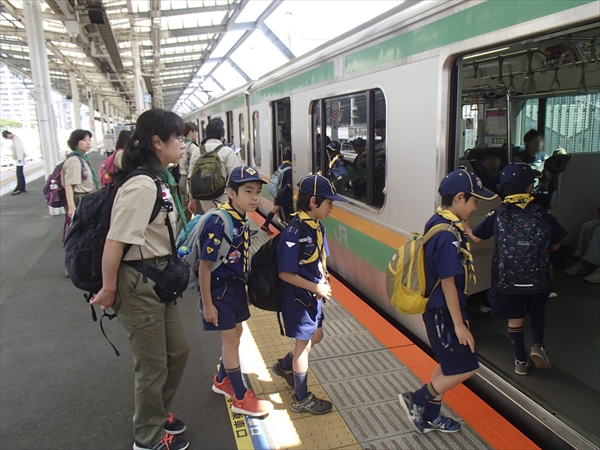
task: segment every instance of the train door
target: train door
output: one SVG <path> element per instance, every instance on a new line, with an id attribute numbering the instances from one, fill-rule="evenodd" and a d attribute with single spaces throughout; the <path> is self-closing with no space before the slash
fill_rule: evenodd
<path id="1" fill-rule="evenodd" d="M 257 166 L 261 167 L 261 158 L 260 135 L 260 129 L 259 112 L 255 110 L 252 115 L 252 139 L 253 159 L 253 163 Z"/>
<path id="2" fill-rule="evenodd" d="M 559 250 L 550 256 L 554 290 L 532 301 L 532 331 L 525 321 L 525 340 L 530 346 L 535 326 L 536 337 L 549 351 L 552 370 L 532 372 L 526 377 L 515 375 L 515 356 L 505 320 L 489 316 L 502 307 L 498 294 L 490 297 L 492 256 L 494 252 L 494 238 L 473 247 L 478 282 L 469 286 L 468 313 L 480 358 L 493 370 L 531 398 L 536 398 L 547 411 L 593 442 L 600 442 L 599 418 L 600 414 L 600 353 L 590 351 L 582 342 L 600 342 L 600 332 L 596 319 L 600 314 L 597 285 L 600 281 L 600 245 L 594 243 L 594 234 L 600 243 L 600 220 L 597 212 L 600 202 L 600 66 L 597 56 L 600 52 L 599 23 L 591 24 L 495 48 L 490 48 L 458 58 L 455 67 L 455 112 L 449 123 L 454 123 L 450 151 L 449 170 L 459 165 L 468 165 L 480 178 L 484 186 L 504 197 L 516 189 L 508 185 L 499 185 L 503 169 L 509 161 L 525 163 L 533 168 L 538 178 L 533 183 L 532 202 L 555 218 L 566 232 Z M 499 199 L 495 203 L 479 201 L 478 210 L 469 220 L 474 228 L 490 209 L 498 205 Z M 554 226 L 554 237 L 563 232 Z M 540 322 L 546 331 L 540 333 Z"/>
<path id="3" fill-rule="evenodd" d="M 235 135 L 234 130 L 233 111 L 228 111 L 230 112 L 226 112 L 226 138 L 228 143 L 234 143 L 234 139 Z"/>
<path id="4" fill-rule="evenodd" d="M 272 171 L 276 170 L 282 162 L 282 155 L 285 148 L 292 146 L 291 139 L 291 106 L 290 97 L 273 102 L 271 103 L 272 111 L 273 140 L 272 153 Z"/>
<path id="5" fill-rule="evenodd" d="M 242 162 L 246 162 L 246 142 L 245 125 L 245 121 L 244 114 L 240 113 L 238 117 L 239 135 L 240 149 L 240 158 Z"/>

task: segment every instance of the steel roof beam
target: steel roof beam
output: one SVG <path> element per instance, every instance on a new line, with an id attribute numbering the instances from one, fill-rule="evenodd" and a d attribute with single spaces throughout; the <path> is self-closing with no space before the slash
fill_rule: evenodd
<path id="1" fill-rule="evenodd" d="M 287 46 L 287 45 L 282 42 L 277 36 L 267 25 L 263 23 L 259 28 L 263 33 L 275 46 L 289 61 L 295 58 L 295 56 Z"/>
<path id="2" fill-rule="evenodd" d="M 252 81 L 252 79 L 231 59 L 228 59 L 228 62 L 231 66 L 238 74 L 244 78 L 246 82 L 248 82 Z"/>
<path id="3" fill-rule="evenodd" d="M 162 43 L 161 48 L 173 48 L 185 46 L 200 45 L 208 45 L 215 41 L 213 40 L 197 40 L 199 41 L 179 42 L 175 43 L 163 44 Z M 152 50 L 152 46 L 145 45 L 141 45 L 143 46 L 140 46 L 141 50 Z"/>
<path id="4" fill-rule="evenodd" d="M 209 78 L 222 90 L 225 91 L 226 89 L 220 84 L 216 78 L 211 75 Z"/>
<path id="5" fill-rule="evenodd" d="M 194 7 L 190 8 L 183 9 L 161 10 L 161 17 L 168 17 L 191 14 L 199 14 L 204 13 L 224 11 L 228 11 L 232 9 L 235 9 L 237 5 L 232 3 L 232 4 L 217 5 L 211 6 Z M 150 12 L 140 12 L 135 14 L 141 18 L 151 18 Z"/>

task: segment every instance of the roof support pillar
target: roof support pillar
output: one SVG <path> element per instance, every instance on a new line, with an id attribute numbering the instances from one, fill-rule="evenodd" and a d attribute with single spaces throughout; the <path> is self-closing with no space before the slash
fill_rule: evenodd
<path id="1" fill-rule="evenodd" d="M 163 108 L 162 82 L 160 73 L 161 53 L 161 21 L 160 0 L 151 0 L 151 34 L 153 49 L 153 72 L 154 76 L 153 83 L 153 104 L 154 108 Z"/>
<path id="2" fill-rule="evenodd" d="M 94 99 L 93 92 L 91 88 L 87 90 L 88 104 L 90 116 L 89 117 L 89 129 L 92 133 L 93 146 L 92 151 L 98 151 L 96 131 L 95 128 L 95 118 Z"/>
<path id="3" fill-rule="evenodd" d="M 72 100 L 73 111 L 74 123 L 76 129 L 81 129 L 81 113 L 80 108 L 79 93 L 77 83 L 76 74 L 73 70 L 70 73 L 70 80 Z"/>
<path id="4" fill-rule="evenodd" d="M 59 159 L 57 134 L 52 111 L 50 75 L 48 65 L 40 1 L 34 0 L 25 0 L 23 4 L 28 45 L 30 54 L 31 72 L 34 85 L 34 94 L 38 123 L 38 129 L 46 178 L 51 174 Z M 58 216 L 60 209 L 49 207 L 49 214 Z"/>

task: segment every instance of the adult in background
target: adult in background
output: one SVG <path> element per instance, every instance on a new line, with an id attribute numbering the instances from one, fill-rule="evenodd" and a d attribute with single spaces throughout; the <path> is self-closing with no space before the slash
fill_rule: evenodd
<path id="1" fill-rule="evenodd" d="M 174 231 L 183 208 L 176 194 L 176 185 L 167 168 L 170 164 L 178 164 L 184 150 L 183 135 L 184 127 L 182 119 L 174 113 L 159 109 L 153 109 L 145 112 L 138 118 L 134 134 L 123 151 L 122 167 L 113 177 L 117 191 L 112 210 L 110 228 L 104 249 L 102 263 L 103 287 L 90 303 L 100 305 L 103 310 L 112 307 L 127 333 L 134 357 L 135 394 L 135 412 L 133 421 L 134 449 L 181 450 L 189 446 L 188 440 L 178 436 L 185 431 L 186 425 L 170 413 L 172 401 L 182 378 L 187 362 L 190 348 L 179 306 L 171 301 L 162 301 L 155 290 L 155 282 L 130 265 L 142 262 L 162 270 L 166 267 L 168 257 L 172 252 L 168 222 Z M 162 187 L 162 200 L 157 204 L 157 186 L 155 180 L 159 180 Z M 151 175 L 141 174 L 128 178 L 129 174 L 139 168 L 143 169 Z M 156 218 L 150 222 L 155 207 L 159 208 Z M 125 245 L 131 245 L 125 254 Z"/>
<path id="2" fill-rule="evenodd" d="M 24 174 L 24 166 L 26 163 L 26 157 L 23 144 L 20 138 L 12 132 L 6 130 L 2 132 L 3 139 L 11 140 L 11 147 L 13 159 L 16 169 L 17 184 L 11 195 L 17 195 L 22 193 L 26 193 L 26 182 Z"/>
<path id="3" fill-rule="evenodd" d="M 191 156 L 194 151 L 199 151 L 199 147 L 197 143 L 199 132 L 198 126 L 191 122 L 186 122 L 184 126 L 184 138 L 186 147 L 184 154 L 179 163 L 180 170 L 179 193 L 182 204 L 186 205 L 189 203 L 188 186 L 188 173 L 190 165 Z M 191 218 L 191 213 L 186 208 L 185 213 L 188 222 Z"/>
<path id="4" fill-rule="evenodd" d="M 513 156 L 513 162 L 522 162 L 528 164 L 539 172 L 541 172 L 547 156 L 544 152 L 544 136 L 537 130 L 531 129 L 524 135 L 523 140 L 525 144 L 524 150 L 518 151 Z"/>
<path id="5" fill-rule="evenodd" d="M 189 167 L 189 180 L 191 178 L 196 162 L 200 157 L 202 150 L 206 153 L 212 152 L 221 147 L 218 153 L 222 167 L 222 175 L 227 181 L 234 168 L 242 165 L 234 149 L 224 144 L 223 140 L 225 133 L 222 119 L 213 119 L 208 125 L 206 129 L 207 140 L 200 149 L 192 150 Z M 215 202 L 222 204 L 228 201 L 228 196 L 226 192 L 222 195 L 214 200 L 199 200 L 189 199 L 188 208 L 192 214 L 200 214 L 208 211 L 214 207 Z M 188 182 L 188 192 L 192 192 Z"/>
<path id="6" fill-rule="evenodd" d="M 107 156 L 110 156 L 115 150 L 115 145 L 114 134 L 113 130 L 111 130 L 105 134 L 103 138 L 103 142 L 105 153 L 106 151 Z"/>
<path id="7" fill-rule="evenodd" d="M 92 148 L 92 133 L 87 130 L 78 129 L 72 132 L 67 142 L 69 147 L 73 151 L 68 156 L 63 166 L 61 175 L 67 202 L 67 223 L 70 223 L 74 213 L 82 198 L 86 195 L 100 188 L 99 180 L 94 170 L 91 165 L 87 154 Z"/>

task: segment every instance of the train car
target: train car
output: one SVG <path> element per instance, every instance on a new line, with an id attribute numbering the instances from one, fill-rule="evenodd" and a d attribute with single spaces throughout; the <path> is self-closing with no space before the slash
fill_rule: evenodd
<path id="1" fill-rule="evenodd" d="M 392 253 L 414 233 L 420 231 L 439 203 L 437 188 L 442 177 L 459 165 L 467 166 L 484 178 L 488 170 L 480 156 L 485 148 L 495 147 L 502 165 L 522 149 L 524 133 L 532 128 L 545 131 L 546 153 L 565 152 L 571 156 L 557 172 L 547 207 L 569 232 L 565 245 L 575 244 L 581 224 L 598 217 L 600 199 L 600 27 L 597 2 L 589 0 L 512 2 L 490 1 L 407 2 L 247 85 L 218 97 L 184 118 L 197 122 L 202 130 L 211 118 L 221 117 L 226 125 L 227 140 L 241 147 L 244 162 L 258 167 L 266 179 L 280 165 L 282 148 L 292 146 L 294 183 L 310 173 L 330 174 L 326 145 L 329 140 L 339 140 L 352 172 L 333 182 L 349 203 L 337 205 L 325 223 L 331 251 L 330 265 L 343 279 L 424 343 L 427 339 L 421 317 L 402 315 L 391 306 L 386 295 L 385 272 Z M 554 365 L 552 374 L 538 372 L 520 380 L 513 373 L 512 351 L 504 323 L 479 314 L 489 288 L 492 242 L 473 247 L 479 281 L 468 288 L 473 309 L 472 326 L 482 363 L 476 384 L 548 444 L 598 448 L 600 444 L 600 368 L 598 287 L 562 275 L 571 257 L 567 251 L 555 263 L 557 299 L 548 302 L 547 342 Z M 475 226 L 498 202 L 481 202 L 470 223 Z M 259 209 L 265 214 L 273 206 L 266 190 Z"/>

